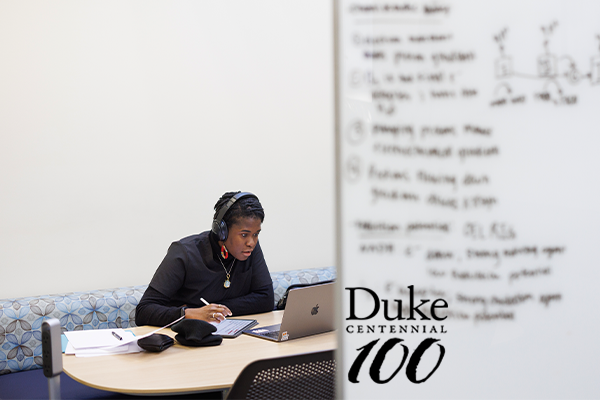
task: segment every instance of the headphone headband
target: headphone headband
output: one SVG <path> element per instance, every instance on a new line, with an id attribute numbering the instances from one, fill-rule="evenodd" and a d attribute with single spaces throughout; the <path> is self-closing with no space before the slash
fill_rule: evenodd
<path id="1" fill-rule="evenodd" d="M 228 234 L 228 227 L 223 218 L 227 212 L 233 205 L 236 201 L 243 197 L 253 197 L 257 199 L 259 198 L 252 193 L 248 192 L 240 192 L 231 197 L 225 205 L 221 207 L 216 217 L 213 221 L 212 228 L 212 232 L 217 236 L 220 241 L 226 241 Z"/>

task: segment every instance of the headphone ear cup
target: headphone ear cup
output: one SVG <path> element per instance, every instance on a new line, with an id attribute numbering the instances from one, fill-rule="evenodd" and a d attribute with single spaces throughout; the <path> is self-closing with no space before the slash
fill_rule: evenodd
<path id="1" fill-rule="evenodd" d="M 220 222 L 219 231 L 219 240 L 224 241 L 227 239 L 228 235 L 228 228 L 226 223 L 224 222 L 226 221 L 222 221 Z"/>
<path id="2" fill-rule="evenodd" d="M 217 237 L 221 241 L 225 241 L 228 236 L 228 227 L 223 219 L 226 213 L 237 200 L 243 197 L 250 196 L 258 199 L 255 195 L 249 192 L 239 192 L 232 197 L 231 197 L 227 203 L 223 206 L 221 208 L 213 220 L 212 231 Z"/>
<path id="3" fill-rule="evenodd" d="M 221 236 L 221 235 L 219 223 L 217 220 L 213 220 L 211 231 L 215 234 L 218 239 L 219 241 Z"/>

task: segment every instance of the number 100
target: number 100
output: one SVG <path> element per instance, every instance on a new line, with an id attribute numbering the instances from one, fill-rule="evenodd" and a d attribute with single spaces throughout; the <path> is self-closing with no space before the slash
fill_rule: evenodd
<path id="1" fill-rule="evenodd" d="M 386 379 L 382 379 L 381 374 L 381 369 L 388 352 L 404 339 L 393 338 L 386 341 L 377 352 L 371 364 L 369 371 L 369 375 L 374 382 L 380 384 L 384 384 L 392 380 L 404 365 L 408 357 L 409 349 L 403 344 L 401 344 L 404 350 L 402 361 L 393 373 Z M 445 348 L 441 344 L 437 344 L 440 349 L 440 354 L 437 362 L 434 368 L 423 379 L 418 380 L 416 376 L 418 366 L 424 353 L 436 342 L 440 341 L 439 339 L 427 338 L 421 342 L 411 356 L 406 367 L 406 376 L 412 383 L 419 384 L 428 380 L 439 367 L 445 355 Z M 358 375 L 364 362 L 371 351 L 380 339 L 377 339 L 358 349 L 360 352 L 354 361 L 348 373 L 348 380 L 353 383 L 358 383 Z"/>

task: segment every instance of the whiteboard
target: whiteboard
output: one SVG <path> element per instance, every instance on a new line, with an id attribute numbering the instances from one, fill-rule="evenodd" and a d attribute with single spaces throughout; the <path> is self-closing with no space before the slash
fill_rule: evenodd
<path id="1" fill-rule="evenodd" d="M 600 1 L 353 1 L 339 0 L 336 4 L 336 42 L 338 258 L 341 291 L 340 340 L 342 349 L 341 390 L 345 398 L 598 398 L 599 323 L 596 314 L 600 226 L 598 207 L 600 68 Z"/>

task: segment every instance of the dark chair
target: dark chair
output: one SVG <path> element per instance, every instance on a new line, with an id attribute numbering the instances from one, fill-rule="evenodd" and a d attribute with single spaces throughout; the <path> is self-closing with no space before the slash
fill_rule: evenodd
<path id="1" fill-rule="evenodd" d="M 335 393 L 335 373 L 336 365 L 334 357 L 334 350 L 283 357 L 259 360 L 247 365 L 237 378 L 227 395 L 226 399 L 255 399 L 259 400 L 272 399 L 334 399 Z"/>

